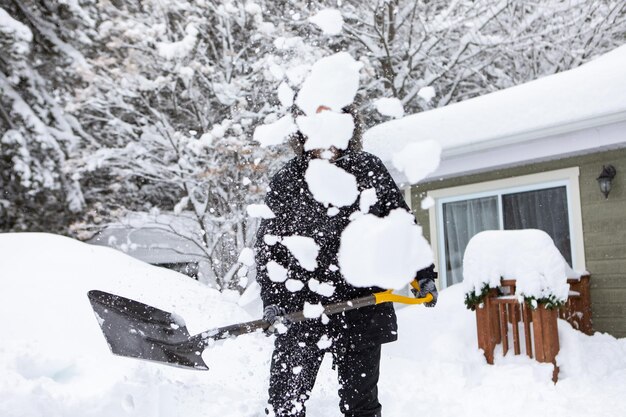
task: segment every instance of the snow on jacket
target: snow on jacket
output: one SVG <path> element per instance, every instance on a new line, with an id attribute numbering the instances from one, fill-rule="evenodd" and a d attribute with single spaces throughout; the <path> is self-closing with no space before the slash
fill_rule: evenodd
<path id="1" fill-rule="evenodd" d="M 261 296 L 265 306 L 275 304 L 285 308 L 287 312 L 302 310 L 305 302 L 326 304 L 366 296 L 384 289 L 374 287 L 360 288 L 352 286 L 345 281 L 337 267 L 337 254 L 339 249 L 341 233 L 349 223 L 350 215 L 359 210 L 359 198 L 350 206 L 340 207 L 338 214 L 329 217 L 326 207 L 314 199 L 305 180 L 305 174 L 310 158 L 310 154 L 304 154 L 289 161 L 271 180 L 265 203 L 277 217 L 262 220 L 257 236 L 256 252 L 257 268 L 257 280 L 261 287 Z M 296 324 L 289 330 L 306 342 L 317 342 L 322 335 L 326 335 L 334 340 L 335 347 L 357 349 L 362 346 L 391 342 L 397 339 L 397 328 L 395 312 L 391 303 L 363 308 L 332 316 L 326 325 L 319 319 Z M 383 218 L 392 210 L 398 208 L 409 209 L 401 193 L 383 164 L 377 157 L 363 151 L 347 151 L 333 163 L 356 177 L 359 192 L 374 187 L 378 199 L 368 212 Z M 317 260 L 318 267 L 313 271 L 305 270 L 284 246 L 264 239 L 266 235 L 283 237 L 297 235 L 313 238 L 320 248 Z M 274 282 L 269 279 L 266 264 L 273 260 L 288 270 L 287 278 L 300 281 L 304 284 L 301 290 L 290 292 L 284 282 Z M 329 297 L 314 292 L 308 285 L 311 279 L 335 286 L 335 292 Z"/>

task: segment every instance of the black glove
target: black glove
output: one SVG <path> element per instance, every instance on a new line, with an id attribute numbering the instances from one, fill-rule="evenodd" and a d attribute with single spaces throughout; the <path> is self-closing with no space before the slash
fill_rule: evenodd
<path id="1" fill-rule="evenodd" d="M 291 324 L 289 320 L 285 318 L 286 313 L 285 309 L 274 304 L 265 307 L 263 313 L 263 320 L 269 323 L 269 327 L 264 331 L 269 335 L 274 334 L 281 334 L 286 333 Z"/>
<path id="2" fill-rule="evenodd" d="M 424 298 L 430 293 L 433 297 L 432 301 L 424 304 L 427 307 L 433 307 L 437 304 L 438 292 L 433 278 L 427 277 L 429 278 L 415 279 L 419 287 L 419 291 L 414 288 L 410 288 L 412 292 L 416 298 Z"/>

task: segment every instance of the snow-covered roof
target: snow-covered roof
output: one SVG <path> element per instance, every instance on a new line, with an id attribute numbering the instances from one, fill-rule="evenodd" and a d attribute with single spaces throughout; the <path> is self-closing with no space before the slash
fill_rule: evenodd
<path id="1" fill-rule="evenodd" d="M 442 168 L 429 177 L 453 176 L 454 172 L 444 166 L 447 159 L 500 147 L 508 146 L 610 124 L 626 122 L 626 44 L 577 68 L 538 79 L 524 84 L 433 110 L 412 115 L 378 125 L 368 130 L 364 136 L 364 146 L 367 151 L 376 154 L 386 163 L 392 160 L 393 155 L 401 151 L 410 143 L 426 140 L 436 140 L 443 146 Z M 600 147 L 604 144 L 594 139 L 584 146 Z M 618 140 L 626 144 L 625 136 Z M 564 146 L 563 155 L 569 150 Z"/>

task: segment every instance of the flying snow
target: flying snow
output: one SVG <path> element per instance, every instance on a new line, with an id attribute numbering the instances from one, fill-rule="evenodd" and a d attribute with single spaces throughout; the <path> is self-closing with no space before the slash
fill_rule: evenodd
<path id="1" fill-rule="evenodd" d="M 436 170 L 439 165 L 441 157 L 441 145 L 437 142 L 430 139 L 425 141 L 415 142 L 407 144 L 401 151 L 394 154 L 392 160 L 393 164 L 397 169 L 405 174 L 410 183 L 414 184 L 422 180 L 428 175 Z"/>
<path id="2" fill-rule="evenodd" d="M 261 125 L 256 128 L 253 135 L 253 139 L 258 142 L 263 147 L 274 145 L 278 145 L 284 142 L 287 137 L 297 131 L 297 127 L 292 118 L 291 115 L 287 115 L 272 123 Z"/>
<path id="3" fill-rule="evenodd" d="M 317 267 L 317 258 L 320 249 L 314 239 L 304 236 L 294 235 L 292 236 L 288 236 L 281 239 L 280 243 L 284 245 L 296 259 L 303 268 L 310 271 L 314 271 Z"/>
<path id="4" fill-rule="evenodd" d="M 435 204 L 435 200 L 430 196 L 426 196 L 421 202 L 421 209 L 423 210 L 427 210 L 434 206 Z"/>
<path id="5" fill-rule="evenodd" d="M 284 282 L 287 278 L 287 274 L 288 272 L 286 268 L 274 261 L 269 261 L 266 266 L 267 271 L 269 279 L 273 282 Z"/>
<path id="6" fill-rule="evenodd" d="M 359 72 L 363 64 L 353 59 L 351 55 L 346 52 L 340 52 L 318 60 L 311 68 L 311 72 L 302 85 L 295 103 L 308 115 L 314 115 L 320 106 L 325 106 L 336 112 L 340 112 L 342 108 L 352 103 L 357 93 L 359 82 Z"/>
<path id="7" fill-rule="evenodd" d="M 304 286 L 303 282 L 295 279 L 289 279 L 285 282 L 285 286 L 289 292 L 297 292 L 301 290 Z"/>
<path id="8" fill-rule="evenodd" d="M 381 98 L 374 101 L 374 105 L 379 113 L 385 116 L 389 116 L 395 118 L 400 118 L 404 116 L 404 109 L 402 103 L 399 99 L 395 98 Z"/>
<path id="9" fill-rule="evenodd" d="M 348 225 L 341 236 L 341 243 L 338 256 L 340 269 L 347 282 L 357 287 L 376 286 L 389 289 L 399 289 L 411 282 L 415 277 L 416 272 L 432 264 L 433 260 L 433 254 L 429 244 L 422 235 L 422 228 L 415 224 L 413 215 L 403 209 L 395 209 L 386 217 L 380 218 L 371 214 L 362 215 Z"/>
<path id="10" fill-rule="evenodd" d="M 278 97 L 280 102 L 283 107 L 288 107 L 292 106 L 294 98 L 294 91 L 289 86 L 286 82 L 282 82 L 279 86 L 277 92 Z"/>
<path id="11" fill-rule="evenodd" d="M 324 204 L 331 204 L 338 207 L 348 206 L 354 203 L 358 196 L 358 191 L 356 179 L 353 175 L 325 160 L 321 159 L 314 159 L 310 161 L 305 174 L 305 179 L 312 194 L 315 200 Z"/>
<path id="12" fill-rule="evenodd" d="M 346 149 L 351 138 L 355 127 L 353 118 L 350 114 L 327 111 L 322 112 L 309 116 L 300 116 L 295 120 L 300 130 L 307 138 L 304 147 L 305 150 L 322 149 L 327 149 L 333 146 L 338 149 Z"/>
<path id="13" fill-rule="evenodd" d="M 343 24 L 343 19 L 340 11 L 336 9 L 325 9 L 320 11 L 313 16 L 309 18 L 309 21 L 319 27 L 325 35 L 337 35 L 341 32 Z"/>
<path id="14" fill-rule="evenodd" d="M 314 292 L 323 296 L 328 297 L 332 296 L 335 290 L 334 285 L 316 280 L 313 278 L 308 281 L 308 286 L 310 290 Z"/>
<path id="15" fill-rule="evenodd" d="M 362 191 L 360 195 L 359 205 L 360 211 L 364 214 L 368 214 L 369 210 L 378 200 L 375 188 L 370 188 Z"/>
<path id="16" fill-rule="evenodd" d="M 321 316 L 324 312 L 324 307 L 321 303 L 313 304 L 306 302 L 305 301 L 303 311 L 303 315 L 308 318 L 317 318 Z"/>
<path id="17" fill-rule="evenodd" d="M 272 211 L 267 205 L 263 204 L 249 204 L 246 209 L 247 213 L 250 217 L 255 218 L 271 219 L 276 217 Z"/>
<path id="18" fill-rule="evenodd" d="M 239 257 L 238 258 L 238 262 L 242 263 L 244 265 L 248 266 L 252 266 L 255 264 L 254 251 L 250 248 L 244 248 L 240 253 Z"/>

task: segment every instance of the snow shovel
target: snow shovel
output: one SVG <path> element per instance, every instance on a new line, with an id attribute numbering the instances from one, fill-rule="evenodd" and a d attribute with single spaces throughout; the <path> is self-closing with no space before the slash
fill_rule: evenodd
<path id="1" fill-rule="evenodd" d="M 201 356 L 202 352 L 214 342 L 222 339 L 231 338 L 259 330 L 266 330 L 271 324 L 261 319 L 208 330 L 192 336 L 188 332 L 184 320 L 179 316 L 127 298 L 97 290 L 88 291 L 88 296 L 99 324 L 112 353 L 116 355 L 158 362 L 179 367 L 198 370 L 209 370 Z M 324 314 L 329 315 L 387 302 L 396 302 L 406 304 L 418 304 L 431 302 L 433 295 L 429 294 L 423 298 L 406 297 L 394 294 L 390 290 L 351 300 L 324 305 Z M 286 314 L 284 318 L 293 323 L 300 322 L 310 319 L 304 316 L 303 311 Z"/>

